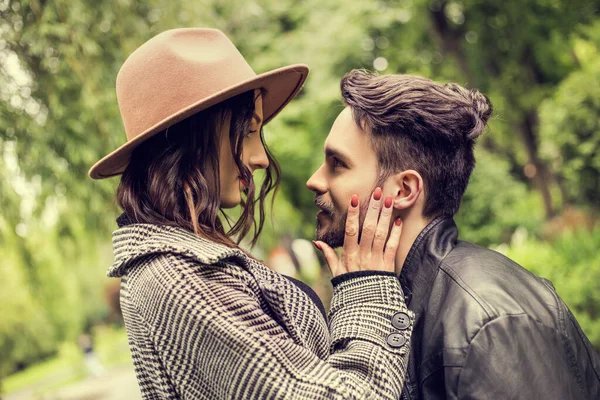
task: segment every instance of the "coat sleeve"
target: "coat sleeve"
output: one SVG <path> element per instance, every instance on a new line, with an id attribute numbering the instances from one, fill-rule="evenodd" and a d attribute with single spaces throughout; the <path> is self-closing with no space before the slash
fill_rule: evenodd
<path id="1" fill-rule="evenodd" d="M 448 378 L 448 372 L 453 369 L 447 367 L 446 388 L 449 399 L 534 399 L 576 399 L 585 398 L 580 380 L 574 368 L 577 361 L 571 356 L 566 338 L 557 330 L 542 324 L 525 315 L 512 315 L 494 319 L 482 327 L 472 340 L 467 350 L 465 362 L 457 380 Z"/>
<path id="2" fill-rule="evenodd" d="M 144 277 L 138 277 L 133 301 L 152 338 L 153 345 L 170 380 L 182 398 L 255 399 L 399 399 L 402 390 L 409 353 L 409 340 L 412 329 L 413 314 L 406 310 L 403 294 L 397 278 L 390 276 L 359 276 L 337 285 L 334 290 L 330 318 L 330 329 L 333 340 L 329 357 L 321 358 L 304 346 L 298 345 L 274 319 L 259 299 L 238 279 L 212 266 L 196 267 L 192 272 L 184 268 L 167 274 L 164 267 L 154 262 L 154 267 L 145 268 Z M 398 331 L 392 325 L 392 319 L 399 311 L 408 316 L 409 326 Z M 390 346 L 388 337 L 392 332 L 396 335 Z"/>

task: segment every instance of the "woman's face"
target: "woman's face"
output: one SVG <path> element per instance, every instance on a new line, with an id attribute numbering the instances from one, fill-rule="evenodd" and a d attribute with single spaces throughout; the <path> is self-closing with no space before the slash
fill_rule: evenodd
<path id="1" fill-rule="evenodd" d="M 219 154 L 220 194 L 220 208 L 232 208 L 240 204 L 242 197 L 242 191 L 247 187 L 248 183 L 243 181 L 232 155 L 229 137 L 230 122 L 230 118 L 227 118 L 221 130 L 221 138 Z M 255 90 L 255 112 L 250 124 L 249 131 L 242 134 L 243 145 L 242 150 L 242 163 L 249 169 L 251 173 L 258 169 L 266 169 L 269 165 L 268 158 L 260 137 L 260 130 L 262 126 L 263 116 L 262 98 L 259 90 Z"/>

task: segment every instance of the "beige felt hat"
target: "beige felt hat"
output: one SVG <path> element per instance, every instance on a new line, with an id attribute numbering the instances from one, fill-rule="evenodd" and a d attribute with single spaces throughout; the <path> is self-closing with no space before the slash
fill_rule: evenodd
<path id="1" fill-rule="evenodd" d="M 266 92 L 263 98 L 264 125 L 268 122 L 298 93 L 305 81 L 309 71 L 308 66 L 302 64 L 287 66 L 257 75 L 234 45 L 221 31 L 213 29 L 183 28 L 165 31 L 146 42 L 129 56 L 119 71 L 116 82 L 117 98 L 127 137 L 127 142 L 97 162 L 89 171 L 89 176 L 94 179 L 101 179 L 121 174 L 125 169 L 134 148 L 155 134 L 180 121 L 200 111 L 208 108 L 222 101 L 252 89 L 265 88 Z"/>

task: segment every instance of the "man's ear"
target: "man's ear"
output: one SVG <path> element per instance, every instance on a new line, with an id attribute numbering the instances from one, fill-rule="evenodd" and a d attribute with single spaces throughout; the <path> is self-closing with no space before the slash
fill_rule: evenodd
<path id="1" fill-rule="evenodd" d="M 394 195 L 394 200 L 393 205 L 395 209 L 402 210 L 408 209 L 412 207 L 420 200 L 421 196 L 424 192 L 424 186 L 422 177 L 417 171 L 411 170 L 406 170 L 393 176 L 396 192 Z"/>

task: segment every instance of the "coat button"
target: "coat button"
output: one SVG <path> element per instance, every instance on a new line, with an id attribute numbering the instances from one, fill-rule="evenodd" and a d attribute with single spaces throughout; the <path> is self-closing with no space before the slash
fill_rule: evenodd
<path id="1" fill-rule="evenodd" d="M 397 312 L 392 318 L 392 324 L 394 328 L 401 330 L 406 330 L 410 325 L 410 320 L 409 315 L 403 312 Z"/>
<path id="2" fill-rule="evenodd" d="M 406 342 L 407 340 L 403 334 L 399 333 L 391 333 L 387 338 L 386 340 L 388 344 L 389 345 L 394 348 L 402 347 Z"/>

